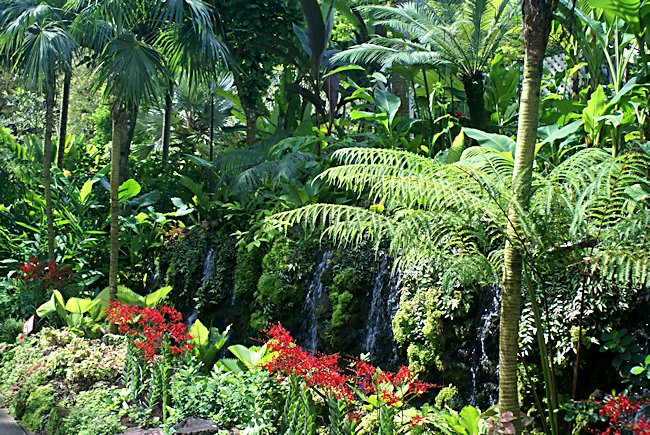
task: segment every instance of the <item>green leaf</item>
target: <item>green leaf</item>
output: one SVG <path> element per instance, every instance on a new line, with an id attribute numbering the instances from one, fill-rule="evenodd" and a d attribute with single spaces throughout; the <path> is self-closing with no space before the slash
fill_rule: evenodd
<path id="1" fill-rule="evenodd" d="M 144 305 L 152 307 L 158 304 L 161 300 L 165 299 L 170 292 L 171 292 L 172 288 L 171 286 L 165 286 L 149 294 L 144 297 Z"/>
<path id="2" fill-rule="evenodd" d="M 612 15 L 621 19 L 631 26 L 633 30 L 636 34 L 640 34 L 641 30 L 639 15 L 641 8 L 641 4 L 640 0 L 588 0 L 589 5 L 595 8 L 601 9 L 611 16 Z"/>
<path id="3" fill-rule="evenodd" d="M 79 198 L 82 203 L 85 202 L 86 199 L 91 192 L 92 190 L 93 183 L 91 179 L 88 179 L 84 184 L 79 192 Z"/>
<path id="4" fill-rule="evenodd" d="M 63 312 L 64 305 L 64 300 L 62 295 L 58 290 L 54 290 L 52 295 L 49 301 L 45 303 L 38 307 L 36 312 L 38 316 L 42 318 L 56 311 L 60 314 Z M 63 313 L 63 317 L 65 317 L 65 313 Z"/>
<path id="5" fill-rule="evenodd" d="M 509 153 L 513 157 L 515 153 L 516 144 L 514 140 L 507 136 L 484 132 L 485 131 L 469 128 L 463 128 L 463 132 L 468 136 L 478 142 L 480 146 L 494 149 L 503 153 Z"/>
<path id="6" fill-rule="evenodd" d="M 384 112 L 388 115 L 388 119 L 389 125 L 392 123 L 401 105 L 401 100 L 395 95 L 377 88 L 375 91 L 375 98 L 377 106 Z"/>
<path id="7" fill-rule="evenodd" d="M 141 187 L 134 179 L 129 179 L 124 182 L 119 188 L 118 195 L 118 202 L 123 202 L 132 198 L 138 195 L 141 191 Z"/>
<path id="8" fill-rule="evenodd" d="M 583 118 L 585 130 L 590 136 L 593 140 L 600 129 L 600 124 L 596 118 L 603 115 L 606 107 L 605 102 L 605 95 L 603 86 L 599 86 L 596 91 L 592 93 L 591 97 L 583 111 Z"/>
<path id="9" fill-rule="evenodd" d="M 639 375 L 643 373 L 645 369 L 644 367 L 640 366 L 635 366 L 630 369 L 630 373 L 633 375 Z"/>
<path id="10" fill-rule="evenodd" d="M 322 76 L 322 79 L 324 79 L 335 74 L 348 71 L 355 70 L 365 71 L 364 68 L 358 65 L 347 65 L 335 69 L 330 71 Z"/>
<path id="11" fill-rule="evenodd" d="M 72 313 L 83 314 L 90 311 L 92 308 L 100 302 L 97 298 L 93 300 L 84 298 L 70 297 L 64 306 L 66 310 Z"/>
<path id="12" fill-rule="evenodd" d="M 462 425 L 469 433 L 474 434 L 478 434 L 478 427 L 480 419 L 480 415 L 477 409 L 471 406 L 466 406 L 459 412 L 460 421 Z"/>
<path id="13" fill-rule="evenodd" d="M 127 288 L 122 286 L 118 286 L 117 291 L 116 297 L 118 301 L 128 304 L 133 305 L 144 305 L 144 299 L 142 296 Z"/>
<path id="14" fill-rule="evenodd" d="M 449 150 L 446 159 L 445 163 L 449 164 L 454 163 L 459 161 L 461 157 L 465 147 L 464 133 L 461 129 L 461 132 L 455 137 Z"/>
<path id="15" fill-rule="evenodd" d="M 197 346 L 202 348 L 207 346 L 209 338 L 210 332 L 203 324 L 198 318 L 194 323 L 189 330 L 189 334 L 193 337 L 193 343 Z"/>

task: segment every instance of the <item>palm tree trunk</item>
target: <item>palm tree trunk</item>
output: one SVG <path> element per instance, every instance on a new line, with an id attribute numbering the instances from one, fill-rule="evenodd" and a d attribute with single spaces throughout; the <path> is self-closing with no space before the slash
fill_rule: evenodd
<path id="1" fill-rule="evenodd" d="M 257 121 L 258 117 L 255 109 L 251 108 L 245 108 L 246 116 L 246 143 L 250 145 L 256 141 L 257 133 Z"/>
<path id="2" fill-rule="evenodd" d="M 110 185 L 110 249 L 109 272 L 109 301 L 115 301 L 117 292 L 117 281 L 119 258 L 119 198 L 121 147 L 126 129 L 127 115 L 126 111 L 120 103 L 115 103 L 111 109 L 112 113 L 112 137 L 111 160 Z M 111 325 L 111 333 L 113 330 L 115 325 Z"/>
<path id="3" fill-rule="evenodd" d="M 56 163 L 59 169 L 63 169 L 63 162 L 65 154 L 65 148 L 67 132 L 69 105 L 71 83 L 72 73 L 70 69 L 66 69 L 64 76 L 62 94 L 62 98 L 60 112 L 58 147 Z"/>
<path id="4" fill-rule="evenodd" d="M 52 148 L 52 138 L 54 126 L 55 86 L 55 80 L 52 76 L 45 86 L 46 113 L 45 122 L 45 134 L 43 146 L 43 173 L 47 234 L 48 256 L 48 262 L 53 264 L 56 260 L 54 246 L 53 209 L 52 201 L 51 182 Z"/>
<path id="5" fill-rule="evenodd" d="M 486 129 L 486 115 L 484 99 L 484 81 L 483 72 L 477 71 L 470 75 L 468 74 L 460 76 L 462 81 L 466 97 L 466 101 L 469 111 L 470 127 L 478 129 Z"/>
<path id="6" fill-rule="evenodd" d="M 129 159 L 132 141 L 133 139 L 136 125 L 138 110 L 137 106 L 130 105 L 124 109 L 124 117 L 119 127 L 123 130 L 119 137 L 121 141 L 119 149 L 119 162 L 120 166 L 119 175 L 120 184 L 130 178 L 129 167 Z M 112 128 L 116 128 L 114 124 Z"/>
<path id="7" fill-rule="evenodd" d="M 166 94 L 165 103 L 165 109 L 163 122 L 162 143 L 162 163 L 166 164 L 169 158 L 169 151 L 171 139 L 171 130 L 172 110 L 174 87 L 174 83 L 171 79 L 168 84 L 168 90 Z"/>
<path id="8" fill-rule="evenodd" d="M 532 166 L 537 135 L 539 111 L 539 98 L 543 69 L 542 65 L 550 31 L 556 0 L 523 0 L 523 30 L 525 45 L 524 75 L 521 94 L 515 161 L 513 174 L 514 186 L 514 197 L 525 211 L 528 191 L 527 185 L 532 175 Z M 510 207 L 508 215 L 509 221 L 504 262 L 503 288 L 500 319 L 499 354 L 499 412 L 513 411 L 515 417 L 519 417 L 520 411 L 517 388 L 518 382 L 517 376 L 519 325 L 521 304 L 523 254 L 517 241 L 520 236 L 518 215 L 514 207 Z M 517 418 L 518 432 L 522 423 Z"/>

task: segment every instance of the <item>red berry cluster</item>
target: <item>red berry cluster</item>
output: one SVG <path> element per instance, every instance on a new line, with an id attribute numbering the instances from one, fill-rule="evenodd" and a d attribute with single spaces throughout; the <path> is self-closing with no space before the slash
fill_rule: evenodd
<path id="1" fill-rule="evenodd" d="M 47 288 L 51 285 L 58 289 L 70 281 L 72 277 L 72 270 L 67 266 L 62 267 L 55 262 L 39 263 L 37 258 L 31 257 L 29 261 L 20 267 L 22 274 L 22 278 L 26 284 L 42 281 L 43 288 Z M 20 279 L 21 277 L 19 276 L 16 278 Z"/>
<path id="2" fill-rule="evenodd" d="M 610 428 L 601 433 L 604 435 L 619 435 L 624 431 L 631 431 L 635 435 L 650 435 L 650 419 L 642 416 L 637 418 L 637 413 L 647 404 L 637 399 L 631 399 L 624 393 L 619 395 L 610 395 L 606 396 L 604 401 L 598 403 L 602 408 L 598 411 L 600 415 L 609 419 Z"/>
<path id="3" fill-rule="evenodd" d="M 132 339 L 134 345 L 142 354 L 143 359 L 147 361 L 154 361 L 168 342 L 171 355 L 180 355 L 191 350 L 192 346 L 190 342 L 191 337 L 186 331 L 182 316 L 176 309 L 168 306 L 163 306 L 158 309 L 131 305 L 117 301 L 112 301 L 107 310 L 107 320 L 118 325 L 119 332 L 128 336 Z"/>
<path id="4" fill-rule="evenodd" d="M 277 374 L 280 379 L 287 376 L 297 376 L 303 380 L 307 387 L 312 387 L 327 395 L 350 401 L 354 400 L 355 393 L 366 395 L 377 395 L 383 403 L 389 406 L 413 396 L 420 396 L 436 386 L 417 380 L 408 367 L 402 366 L 397 373 L 385 372 L 362 360 L 356 360 L 346 369 L 340 368 L 338 355 L 312 354 L 305 351 L 296 344 L 288 331 L 279 324 L 272 326 L 265 332 L 269 338 L 267 345 L 272 354 L 273 358 L 263 365 L 269 372 Z"/>

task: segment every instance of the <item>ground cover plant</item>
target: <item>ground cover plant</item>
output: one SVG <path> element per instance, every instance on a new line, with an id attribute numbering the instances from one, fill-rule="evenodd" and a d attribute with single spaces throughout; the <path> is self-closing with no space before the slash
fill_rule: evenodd
<path id="1" fill-rule="evenodd" d="M 650 7 L 645 0 L 415 0 L 390 2 L 378 0 L 172 0 L 168 1 L 0 0 L 0 396 L 13 417 L 38 434 L 116 434 L 136 426 L 172 433 L 199 418 L 216 433 L 349 434 L 445 433 L 650 434 L 650 106 Z"/>

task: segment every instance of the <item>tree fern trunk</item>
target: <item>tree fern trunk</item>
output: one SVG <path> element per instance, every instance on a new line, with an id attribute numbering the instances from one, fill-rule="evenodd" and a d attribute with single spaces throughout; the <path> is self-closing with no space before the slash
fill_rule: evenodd
<path id="1" fill-rule="evenodd" d="M 165 103 L 165 109 L 163 122 L 162 143 L 162 163 L 166 164 L 169 158 L 169 151 L 171 139 L 171 130 L 172 110 L 174 87 L 174 83 L 171 79 L 168 84 L 168 89 L 166 94 Z"/>
<path id="2" fill-rule="evenodd" d="M 526 210 L 527 186 L 531 177 L 537 133 L 539 110 L 539 96 L 543 69 L 542 65 L 549 34 L 556 0 L 524 0 L 522 5 L 523 15 L 523 31 L 525 46 L 524 74 L 520 107 L 514 169 L 513 174 L 515 198 Z M 522 274 L 523 255 L 516 242 L 519 236 L 519 222 L 516 210 L 512 206 L 509 211 L 509 221 L 504 262 L 503 288 L 500 319 L 499 356 L 499 412 L 511 411 L 518 418 L 520 410 L 517 387 L 518 383 L 517 376 L 519 325 L 521 308 Z"/>
<path id="3" fill-rule="evenodd" d="M 67 130 L 69 107 L 70 91 L 72 74 L 71 70 L 67 69 L 64 75 L 61 105 L 60 112 L 59 129 L 58 146 L 56 163 L 59 169 L 63 169 L 63 162 L 65 154 L 65 149 Z"/>
<path id="4" fill-rule="evenodd" d="M 53 207 L 52 203 L 51 180 L 52 150 L 52 138 L 54 126 L 55 86 L 55 81 L 54 77 L 50 77 L 45 86 L 46 113 L 45 122 L 45 133 L 43 145 L 43 175 L 47 234 L 48 256 L 48 262 L 52 263 L 56 261 L 54 249 Z"/>
<path id="5" fill-rule="evenodd" d="M 486 113 L 484 99 L 484 77 L 482 72 L 478 71 L 471 74 L 462 75 L 461 78 L 466 97 L 466 102 L 469 111 L 470 127 L 484 130 L 486 127 Z"/>

